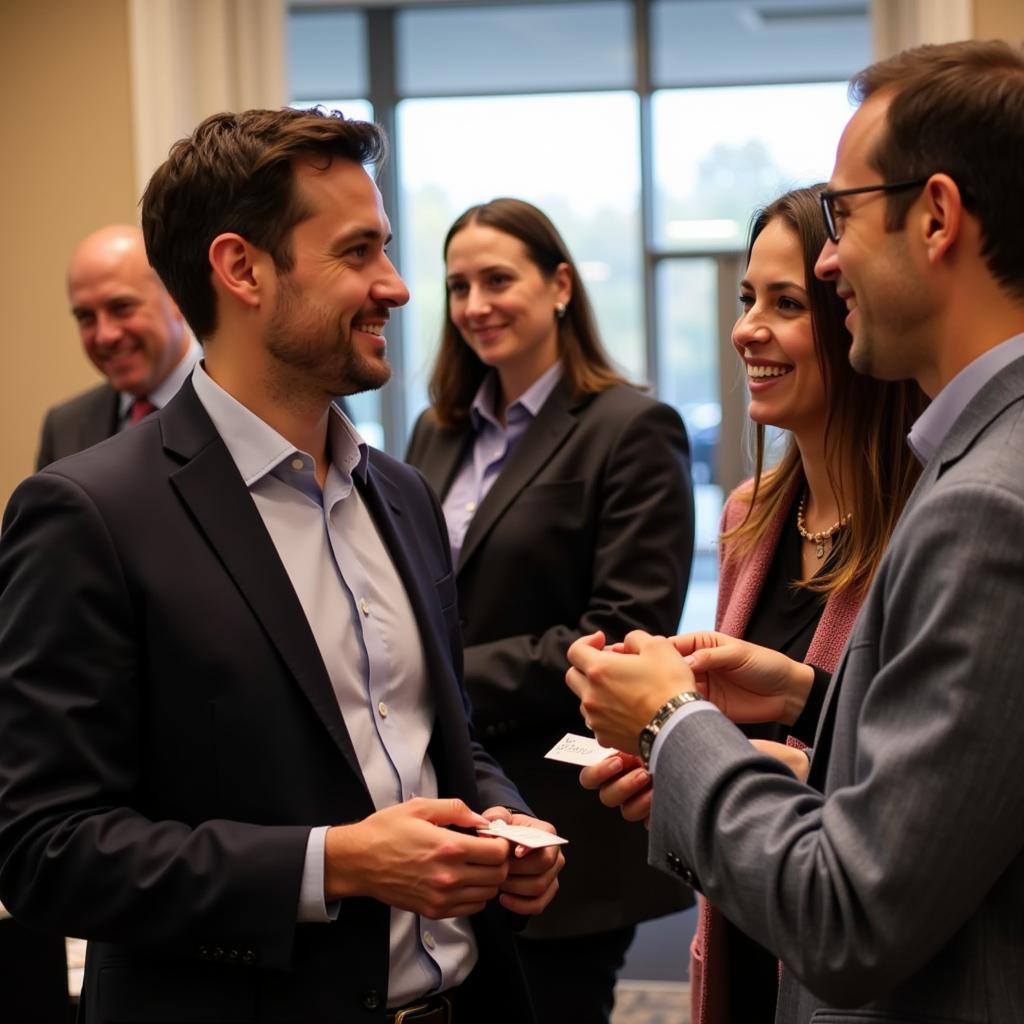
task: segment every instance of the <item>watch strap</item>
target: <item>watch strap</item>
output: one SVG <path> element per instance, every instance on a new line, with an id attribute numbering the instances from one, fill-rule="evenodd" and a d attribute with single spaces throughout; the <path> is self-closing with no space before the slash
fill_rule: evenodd
<path id="1" fill-rule="evenodd" d="M 638 743 L 638 750 L 645 769 L 650 770 L 650 761 L 654 743 L 657 736 L 673 714 L 688 703 L 705 699 L 702 695 L 694 691 L 684 691 L 671 698 L 657 710 L 648 723 L 641 732 Z"/>

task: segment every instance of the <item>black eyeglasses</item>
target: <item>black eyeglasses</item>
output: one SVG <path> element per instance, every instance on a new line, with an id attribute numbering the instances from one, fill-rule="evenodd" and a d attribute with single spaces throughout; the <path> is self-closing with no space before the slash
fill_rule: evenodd
<path id="1" fill-rule="evenodd" d="M 880 191 L 885 192 L 892 192 L 921 187 L 929 180 L 930 176 L 905 181 L 865 186 L 853 188 L 829 191 L 823 191 L 820 195 L 820 201 L 828 237 L 834 243 L 839 243 L 841 233 L 834 207 L 834 201 L 839 198 L 851 195 Z"/>

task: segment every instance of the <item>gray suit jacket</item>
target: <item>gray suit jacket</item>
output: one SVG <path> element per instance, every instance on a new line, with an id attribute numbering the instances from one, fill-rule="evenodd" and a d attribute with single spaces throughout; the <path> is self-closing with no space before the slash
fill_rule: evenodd
<path id="1" fill-rule="evenodd" d="M 691 880 L 746 932 L 777 954 L 785 964 L 777 1022 L 1020 1022 L 1024 1010 L 1024 717 L 1024 359 L 1012 363 L 974 397 L 931 460 L 898 525 L 835 676 L 820 722 L 809 786 L 801 785 L 779 764 L 756 755 L 726 718 L 705 711 L 687 717 L 668 735 L 657 760 L 650 848 L 651 861 Z"/>
<path id="2" fill-rule="evenodd" d="M 36 466 L 39 470 L 59 459 L 86 449 L 112 436 L 117 431 L 119 395 L 109 384 L 104 383 L 49 409 L 44 420 Z"/>

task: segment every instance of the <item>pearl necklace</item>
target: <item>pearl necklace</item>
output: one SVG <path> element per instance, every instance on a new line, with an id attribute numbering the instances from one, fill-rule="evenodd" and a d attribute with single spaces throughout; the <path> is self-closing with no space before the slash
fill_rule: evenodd
<path id="1" fill-rule="evenodd" d="M 815 550 L 816 557 L 820 560 L 824 558 L 825 552 L 825 540 L 831 541 L 834 536 L 852 520 L 852 512 L 847 513 L 826 530 L 811 533 L 806 528 L 804 517 L 807 497 L 807 493 L 805 489 L 798 504 L 796 521 L 799 535 L 805 540 L 816 545 Z"/>

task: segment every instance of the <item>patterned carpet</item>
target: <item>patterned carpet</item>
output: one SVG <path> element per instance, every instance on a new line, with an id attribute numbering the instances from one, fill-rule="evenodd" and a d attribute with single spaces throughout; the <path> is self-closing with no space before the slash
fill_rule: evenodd
<path id="1" fill-rule="evenodd" d="M 611 1024 L 689 1024 L 688 1002 L 689 998 L 689 987 L 686 983 L 624 980 L 619 982 L 616 991 L 616 1005 Z"/>

